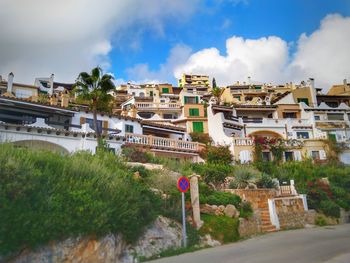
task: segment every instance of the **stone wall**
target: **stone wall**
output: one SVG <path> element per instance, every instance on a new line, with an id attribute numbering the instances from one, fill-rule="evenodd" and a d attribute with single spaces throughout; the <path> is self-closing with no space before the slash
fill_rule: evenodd
<path id="1" fill-rule="evenodd" d="M 262 232 L 261 226 L 261 222 L 260 218 L 256 215 L 253 215 L 250 219 L 239 218 L 239 227 L 238 229 L 240 237 L 243 238 L 250 237 Z"/>
<path id="2" fill-rule="evenodd" d="M 279 219 L 280 227 L 281 229 L 302 228 L 308 223 L 308 211 L 304 210 L 303 200 L 299 197 L 287 197 L 285 198 L 278 198 L 274 199 L 276 212 Z"/>
<path id="3" fill-rule="evenodd" d="M 278 192 L 274 189 L 225 189 L 226 192 L 229 192 L 237 195 L 241 197 L 241 199 L 250 202 L 254 210 L 261 208 L 265 208 L 269 202 L 266 200 L 276 197 L 277 193 Z"/>

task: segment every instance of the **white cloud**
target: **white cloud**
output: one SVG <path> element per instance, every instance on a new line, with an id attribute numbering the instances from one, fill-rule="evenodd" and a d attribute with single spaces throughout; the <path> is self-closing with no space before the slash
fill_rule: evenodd
<path id="1" fill-rule="evenodd" d="M 185 62 L 189 57 L 191 53 L 191 48 L 187 46 L 182 44 L 178 44 L 171 49 L 168 57 L 165 63 L 160 65 L 159 70 L 150 70 L 147 63 L 142 64 L 138 64 L 133 67 L 126 70 L 129 78 L 138 80 L 136 82 L 152 83 L 169 82 L 170 78 L 172 80 L 174 68 L 178 65 Z"/>
<path id="2" fill-rule="evenodd" d="M 176 67 L 174 73 L 175 77 L 179 78 L 183 72 L 194 74 L 207 74 L 216 78 L 218 85 L 232 84 L 238 80 L 245 80 L 247 76 L 251 76 L 255 79 L 266 81 L 270 81 L 279 77 L 281 68 L 283 68 L 288 58 L 288 52 L 287 43 L 281 39 L 273 36 L 266 38 L 262 38 L 255 40 L 244 40 L 243 38 L 234 36 L 226 41 L 226 55 L 221 55 L 218 49 L 214 48 L 205 49 L 195 53 L 183 64 Z"/>
<path id="3" fill-rule="evenodd" d="M 279 37 L 273 36 L 256 39 L 244 39 L 240 37 L 234 36 L 230 38 L 226 41 L 226 54 L 221 54 L 217 48 L 212 48 L 204 49 L 192 54 L 185 63 L 177 65 L 174 70 L 174 75 L 177 79 L 182 73 L 205 74 L 215 77 L 219 85 L 226 85 L 231 84 L 237 81 L 245 81 L 249 75 L 255 80 L 266 82 L 282 83 L 288 81 L 295 81 L 299 82 L 309 77 L 315 78 L 318 86 L 322 88 L 328 89 L 332 84 L 341 82 L 344 77 L 350 79 L 350 71 L 349 67 L 350 55 L 349 47 L 350 39 L 350 17 L 345 18 L 338 15 L 330 15 L 321 21 L 321 25 L 319 29 L 314 32 L 309 36 L 302 34 L 298 42 L 297 49 L 294 54 L 289 54 L 288 43 Z"/>
<path id="4" fill-rule="evenodd" d="M 339 15 L 329 15 L 322 20 L 320 28 L 314 32 L 309 36 L 302 34 L 299 40 L 297 50 L 287 70 L 287 77 L 296 80 L 304 79 L 308 77 L 314 77 L 320 87 L 327 88 L 332 84 L 337 83 L 341 83 L 344 78 L 350 79 L 350 69 L 349 65 L 350 57 L 350 17 L 343 17 Z"/>
<path id="5" fill-rule="evenodd" d="M 97 0 L 33 0 L 29 1 L 17 0 L 0 0 L 0 74 L 5 75 L 12 70 L 15 75 L 15 80 L 20 81 L 33 82 L 36 76 L 49 76 L 52 72 L 61 81 L 73 81 L 80 71 L 90 69 L 98 64 L 108 70 L 110 62 L 108 56 L 112 48 L 116 46 L 115 40 L 120 39 L 122 34 L 129 34 L 130 27 L 136 27 L 142 32 L 143 27 L 152 30 L 154 34 L 164 35 L 164 21 L 179 21 L 192 13 L 196 7 L 198 0 L 150 0 L 146 1 L 140 0 Z"/>

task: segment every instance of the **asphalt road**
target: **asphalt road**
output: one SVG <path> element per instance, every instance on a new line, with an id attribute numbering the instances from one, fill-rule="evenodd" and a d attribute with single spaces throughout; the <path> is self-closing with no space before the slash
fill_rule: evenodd
<path id="1" fill-rule="evenodd" d="M 324 262 L 345 263 L 350 263 L 350 224 L 344 225 L 285 231 L 276 232 L 252 238 L 244 241 L 222 246 L 202 250 L 173 257 L 152 261 L 156 263 L 239 263 L 253 263 L 257 262 L 262 263 L 287 263 L 291 262 L 296 263 Z"/>

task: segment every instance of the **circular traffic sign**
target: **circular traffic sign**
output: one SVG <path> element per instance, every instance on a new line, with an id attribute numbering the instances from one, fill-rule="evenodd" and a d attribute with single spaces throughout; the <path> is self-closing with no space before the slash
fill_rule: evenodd
<path id="1" fill-rule="evenodd" d="M 188 178 L 187 178 L 183 176 L 179 178 L 178 181 L 177 188 L 178 186 L 179 191 L 184 193 L 187 192 L 190 186 L 190 182 L 189 182 Z"/>

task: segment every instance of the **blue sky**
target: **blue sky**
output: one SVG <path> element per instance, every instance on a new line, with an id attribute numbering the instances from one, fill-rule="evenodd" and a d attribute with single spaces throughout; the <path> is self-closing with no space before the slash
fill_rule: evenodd
<path id="1" fill-rule="evenodd" d="M 9 72 L 14 72 L 16 82 L 34 83 L 35 77 L 47 77 L 54 73 L 56 81 L 73 82 L 81 71 L 88 71 L 98 65 L 106 72 L 114 74 L 117 82 L 168 82 L 176 84 L 176 80 L 182 73 L 205 74 L 216 78 L 218 85 L 227 85 L 233 82 L 246 80 L 248 76 L 258 82 L 270 82 L 278 84 L 289 81 L 299 82 L 313 76 L 320 88 L 328 88 L 331 84 L 342 82 L 344 78 L 350 79 L 348 63 L 350 59 L 349 45 L 350 41 L 350 0 L 146 0 L 33 0 L 29 1 L 17 0 L 0 0 L 0 75 L 6 78 Z"/>
<path id="2" fill-rule="evenodd" d="M 111 53 L 112 71 L 119 78 L 130 79 L 125 69 L 140 63 L 147 63 L 152 70 L 157 70 L 160 64 L 164 63 L 169 54 L 169 50 L 175 45 L 180 43 L 189 46 L 194 52 L 209 47 L 217 47 L 221 53 L 225 53 L 225 40 L 234 35 L 252 39 L 268 36 L 277 36 L 290 43 L 290 50 L 294 52 L 296 43 L 302 33 L 310 34 L 320 26 L 320 21 L 328 14 L 336 13 L 346 16 L 350 16 L 350 1 L 338 0 L 274 0 L 218 1 L 202 1 L 197 10 L 186 21 L 166 21 L 164 35 L 157 34 L 151 30 L 144 32 L 140 38 L 138 49 L 128 47 L 128 43 L 124 43 L 121 47 L 116 47 Z M 137 31 L 137 25 L 131 29 Z M 172 78 L 168 81 L 175 82 Z"/>

